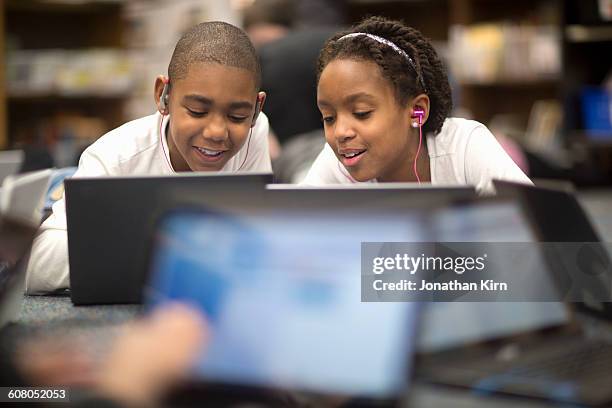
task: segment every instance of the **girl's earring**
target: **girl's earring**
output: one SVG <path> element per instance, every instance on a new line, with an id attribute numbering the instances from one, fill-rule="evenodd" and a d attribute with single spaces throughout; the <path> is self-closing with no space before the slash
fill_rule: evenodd
<path id="1" fill-rule="evenodd" d="M 413 122 L 412 125 L 413 128 L 418 128 L 419 126 L 418 122 Z"/>

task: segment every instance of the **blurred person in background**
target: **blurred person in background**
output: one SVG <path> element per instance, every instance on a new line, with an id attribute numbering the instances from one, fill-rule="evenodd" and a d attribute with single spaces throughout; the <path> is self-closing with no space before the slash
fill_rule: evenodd
<path id="1" fill-rule="evenodd" d="M 316 64 L 318 55 L 326 40 L 334 34 L 344 20 L 342 2 L 297 2 L 290 0 L 257 0 L 244 11 L 243 24 L 246 31 L 257 48 L 262 68 L 262 87 L 268 96 L 265 112 L 271 120 L 270 150 L 276 177 L 282 182 L 295 182 L 294 176 L 304 167 L 308 167 L 317 155 L 308 153 L 320 150 L 323 142 L 322 124 L 319 111 L 316 107 Z"/>

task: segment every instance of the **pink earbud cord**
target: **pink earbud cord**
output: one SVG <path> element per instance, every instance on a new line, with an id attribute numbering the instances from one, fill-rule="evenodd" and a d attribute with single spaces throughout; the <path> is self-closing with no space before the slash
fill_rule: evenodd
<path id="1" fill-rule="evenodd" d="M 419 119 L 419 142 L 417 152 L 415 156 L 413 167 L 413 170 L 416 177 L 418 183 L 421 184 L 420 178 L 417 169 L 417 163 L 422 143 L 422 127 L 420 121 L 420 117 Z"/>

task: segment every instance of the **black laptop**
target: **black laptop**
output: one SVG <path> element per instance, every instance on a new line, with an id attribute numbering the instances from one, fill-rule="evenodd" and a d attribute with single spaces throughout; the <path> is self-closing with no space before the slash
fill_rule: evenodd
<path id="1" fill-rule="evenodd" d="M 442 186 L 438 185 L 421 185 L 414 183 L 401 183 L 368 183 L 333 185 L 315 186 L 288 184 L 271 184 L 267 186 L 268 194 L 286 201 L 287 205 L 291 205 L 292 200 L 301 206 L 318 207 L 323 209 L 327 206 L 344 206 L 348 209 L 354 209 L 362 207 L 378 206 L 382 210 L 385 206 L 394 207 L 398 205 L 406 209 L 440 208 L 473 201 L 478 198 L 474 187 L 465 185 Z"/>
<path id="2" fill-rule="evenodd" d="M 107 177 L 66 179 L 65 185 L 71 294 L 74 305 L 99 304 L 140 303 L 142 289 L 146 276 L 146 259 L 154 224 L 158 216 L 172 206 L 182 191 L 197 197 L 207 197 L 222 203 L 237 195 L 244 199 L 257 196 L 272 179 L 272 174 L 197 174 L 143 177 Z"/>
<path id="3" fill-rule="evenodd" d="M 612 390 L 609 386 L 609 375 L 612 364 L 612 345 L 606 339 L 586 336 L 568 305 L 561 302 L 450 302 L 430 304 L 424 315 L 420 348 L 421 353 L 417 367 L 418 377 L 428 382 L 469 388 L 481 394 L 498 393 L 546 399 L 562 403 L 599 405 L 612 403 Z M 433 227 L 439 240 L 445 241 L 506 242 L 536 242 L 539 236 L 521 208 L 520 200 L 490 202 L 438 211 Z M 542 253 L 541 264 L 546 273 L 551 268 L 550 259 Z M 555 285 L 555 274 L 547 273 L 549 281 L 546 285 Z"/>
<path id="4" fill-rule="evenodd" d="M 567 299 L 583 311 L 612 320 L 612 263 L 607 249 L 574 194 L 564 190 L 538 187 L 516 183 L 496 180 L 493 184 L 500 195 L 518 199 L 540 242 L 547 242 L 547 256 L 551 271 L 554 275 L 557 286 L 566 294 Z M 579 243 L 582 245 L 569 245 L 565 243 Z"/>

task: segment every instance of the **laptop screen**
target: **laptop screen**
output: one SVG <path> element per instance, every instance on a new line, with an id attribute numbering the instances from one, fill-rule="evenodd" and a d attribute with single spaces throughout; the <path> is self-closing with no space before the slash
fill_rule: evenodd
<path id="1" fill-rule="evenodd" d="M 23 262 L 23 258 L 29 249 L 37 230 L 37 226 L 26 224 L 19 220 L 14 220 L 0 215 L 0 329 L 6 323 L 15 319 L 20 311 L 21 301 L 23 298 L 23 281 L 24 277 Z"/>
<path id="2" fill-rule="evenodd" d="M 20 150 L 12 150 L 8 151 L 0 151 L 0 186 L 6 177 L 17 173 L 21 166 L 24 159 L 24 152 Z"/>
<path id="3" fill-rule="evenodd" d="M 36 232 L 37 228 L 20 220 L 11 219 L 0 214 L 0 264 L 3 268 L 0 268 L 0 281 L 5 281 L 8 277 L 8 273 L 21 259 L 25 254 L 29 248 Z"/>
<path id="4" fill-rule="evenodd" d="M 452 303 L 431 303 L 425 308 L 419 346 L 420 351 L 431 351 L 458 346 L 462 344 L 498 338 L 509 335 L 562 324 L 568 321 L 569 317 L 566 306 L 560 302 L 454 302 Z M 512 201 L 489 202 L 446 209 L 437 212 L 431 225 L 432 231 L 439 241 L 456 242 L 534 242 L 534 236 L 518 204 Z M 553 279 L 548 273 L 543 274 L 529 282 L 535 285 L 553 286 Z M 541 259 L 542 269 L 547 269 L 545 261 Z M 503 251 L 503 245 L 498 248 Z M 525 288 L 526 292 L 532 288 Z"/>
<path id="5" fill-rule="evenodd" d="M 524 211 L 537 233 L 538 240 L 554 244 L 550 249 L 547 258 L 552 270 L 556 272 L 556 280 L 563 293 L 567 293 L 570 301 L 580 301 L 576 305 L 591 312 L 602 313 L 607 316 L 612 315 L 612 307 L 609 301 L 612 290 L 610 271 L 611 259 L 610 246 L 603 245 L 587 214 L 573 193 L 565 191 L 501 181 L 494 181 L 496 188 L 500 193 L 515 196 L 520 200 Z M 573 245 L 564 243 L 589 243 L 585 245 Z"/>
<path id="6" fill-rule="evenodd" d="M 418 303 L 362 303 L 360 289 L 361 241 L 401 241 L 422 240 L 423 225 L 420 219 L 406 215 L 382 215 L 364 214 L 342 210 L 319 213 L 315 210 L 262 212 L 236 215 L 207 212 L 178 211 L 166 216 L 157 230 L 151 268 L 151 280 L 146 294 L 149 305 L 156 306 L 168 300 L 181 300 L 194 303 L 206 313 L 212 327 L 212 341 L 197 363 L 196 375 L 204 380 L 229 384 L 305 390 L 323 394 L 359 395 L 368 398 L 390 398 L 402 393 L 408 383 Z"/>

